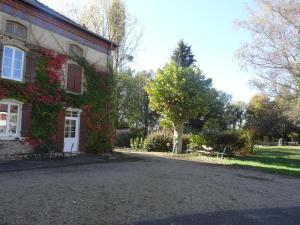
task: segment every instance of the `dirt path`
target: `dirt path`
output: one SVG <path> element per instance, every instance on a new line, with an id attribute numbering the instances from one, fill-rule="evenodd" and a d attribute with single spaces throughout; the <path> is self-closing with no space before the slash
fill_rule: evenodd
<path id="1" fill-rule="evenodd" d="M 164 158 L 150 155 L 135 154 L 140 160 L 109 163 L 99 163 L 74 166 L 51 168 L 4 173 L 0 173 L 0 224 L 5 225 L 63 224 L 78 225 L 101 224 L 105 225 L 114 224 L 159 224 L 163 225 L 204 224 L 273 224 L 300 224 L 300 179 L 276 175 L 257 171 L 178 160 Z"/>

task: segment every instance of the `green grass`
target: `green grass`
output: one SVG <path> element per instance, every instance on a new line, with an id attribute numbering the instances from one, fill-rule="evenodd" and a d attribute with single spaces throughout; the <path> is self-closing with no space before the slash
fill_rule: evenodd
<path id="1" fill-rule="evenodd" d="M 300 147 L 295 147 L 289 146 L 279 147 L 256 147 L 254 154 L 250 156 L 242 157 L 226 158 L 224 161 L 225 164 L 250 167 L 273 172 L 281 174 L 292 175 L 300 177 Z"/>
<path id="2" fill-rule="evenodd" d="M 196 161 L 215 164 L 219 164 L 252 168 L 280 174 L 296 176 L 300 177 L 300 146 L 288 146 L 280 147 L 276 146 L 274 147 L 256 147 L 254 152 L 251 156 L 235 157 L 226 157 L 222 159 L 214 157 L 205 156 L 198 153 L 193 153 L 178 155 L 174 155 L 170 153 L 160 153 L 165 156 L 178 159 Z"/>

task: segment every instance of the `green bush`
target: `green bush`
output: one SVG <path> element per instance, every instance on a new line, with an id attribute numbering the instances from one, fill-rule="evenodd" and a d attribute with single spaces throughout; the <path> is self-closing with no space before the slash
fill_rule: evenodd
<path id="1" fill-rule="evenodd" d="M 115 143 L 115 146 L 120 147 L 127 147 L 127 148 L 131 147 L 130 144 L 130 139 L 138 137 L 145 137 L 145 130 L 143 129 L 132 129 L 134 128 L 126 130 L 125 131 L 117 132 Z"/>
<path id="2" fill-rule="evenodd" d="M 222 146 L 227 146 L 229 149 L 227 151 L 228 154 L 235 154 L 236 152 L 244 150 L 246 145 L 246 140 L 244 136 L 240 133 L 229 132 L 226 132 L 219 134 L 216 139 L 216 144 L 219 148 Z"/>
<path id="3" fill-rule="evenodd" d="M 144 149 L 146 141 L 146 139 L 142 137 L 137 137 L 135 138 L 131 138 L 130 141 L 130 147 L 135 150 L 139 150 L 140 151 Z"/>
<path id="4" fill-rule="evenodd" d="M 166 132 L 161 131 L 157 132 L 154 132 L 148 135 L 144 144 L 144 148 L 146 151 L 153 152 L 171 152 L 173 148 L 173 133 L 171 132 Z M 183 151 L 185 151 L 189 142 L 190 135 L 183 134 L 183 141 L 182 145 Z"/>
<path id="5" fill-rule="evenodd" d="M 161 132 L 154 132 L 148 135 L 148 136 L 145 143 L 145 150 L 149 152 L 168 152 L 172 151 L 172 135 L 169 133 L 159 131 Z"/>
<path id="6" fill-rule="evenodd" d="M 202 135 L 196 134 L 192 134 L 191 136 L 190 134 L 189 140 L 189 144 L 191 149 L 193 150 L 197 150 L 201 149 L 201 146 L 206 144 L 206 140 L 204 136 Z"/>

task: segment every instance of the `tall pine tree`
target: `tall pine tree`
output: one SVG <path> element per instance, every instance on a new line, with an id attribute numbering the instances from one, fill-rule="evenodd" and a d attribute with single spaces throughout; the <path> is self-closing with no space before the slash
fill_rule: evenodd
<path id="1" fill-rule="evenodd" d="M 171 57 L 171 59 L 175 61 L 177 65 L 177 66 L 184 67 L 188 67 L 196 62 L 196 60 L 195 60 L 191 50 L 191 46 L 186 43 L 182 40 L 180 40 L 177 45 L 177 46 L 173 52 L 173 54 Z"/>

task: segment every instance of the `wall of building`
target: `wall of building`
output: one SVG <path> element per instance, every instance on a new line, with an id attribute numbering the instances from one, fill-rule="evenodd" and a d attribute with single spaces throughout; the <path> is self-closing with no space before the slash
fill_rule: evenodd
<path id="1" fill-rule="evenodd" d="M 5 29 L 6 21 L 9 20 L 15 21 L 26 26 L 28 30 L 27 38 L 26 42 L 36 46 L 40 46 L 45 48 L 50 49 L 63 54 L 69 54 L 69 48 L 70 44 L 74 44 L 80 47 L 84 50 L 84 57 L 91 63 L 103 68 L 106 68 L 108 57 L 107 53 L 101 52 L 87 46 L 83 45 L 78 42 L 74 41 L 56 33 L 50 31 L 38 26 L 28 22 L 12 16 L 3 12 L 0 12 L 0 32 L 5 34 Z M 15 40 L 15 42 L 25 42 L 22 40 Z"/>

